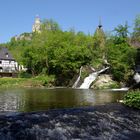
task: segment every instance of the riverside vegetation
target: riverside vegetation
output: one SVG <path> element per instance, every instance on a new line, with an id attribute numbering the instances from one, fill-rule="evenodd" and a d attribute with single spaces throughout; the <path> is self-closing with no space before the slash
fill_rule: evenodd
<path id="1" fill-rule="evenodd" d="M 140 109 L 140 91 L 139 90 L 137 91 L 131 91 L 126 94 L 124 98 L 124 104 L 128 106 Z"/>
<path id="2" fill-rule="evenodd" d="M 20 73 L 18 76 L 22 78 L 14 79 L 4 78 L 0 79 L 0 86 L 9 85 L 29 86 L 27 84 L 34 86 L 68 86 L 75 74 L 79 72 L 80 67 L 85 65 L 89 65 L 93 67 L 97 70 L 101 69 L 105 64 L 104 60 L 106 59 L 110 66 L 110 73 L 116 82 L 125 84 L 129 83 L 134 73 L 134 66 L 137 59 L 137 50 L 134 46 L 140 42 L 140 16 L 138 15 L 135 20 L 134 28 L 133 33 L 129 34 L 129 27 L 126 22 L 124 25 L 118 25 L 112 32 L 108 33 L 104 33 L 100 25 L 93 35 L 87 35 L 82 32 L 76 32 L 72 29 L 69 31 L 63 31 L 60 27 L 55 21 L 51 20 L 44 20 L 42 24 L 40 33 L 23 33 L 24 38 L 16 40 L 14 36 L 10 42 L 1 45 L 7 46 L 19 64 L 23 65 L 28 69 L 26 73 Z"/>

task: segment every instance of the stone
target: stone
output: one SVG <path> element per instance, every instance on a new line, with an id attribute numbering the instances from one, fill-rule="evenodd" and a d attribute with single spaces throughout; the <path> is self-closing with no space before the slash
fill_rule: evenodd
<path id="1" fill-rule="evenodd" d="M 97 80 L 92 84 L 91 88 L 96 89 L 107 89 L 119 87 L 118 83 L 115 81 L 113 81 L 112 76 L 107 74 L 103 74 L 99 76 L 98 76 Z"/>

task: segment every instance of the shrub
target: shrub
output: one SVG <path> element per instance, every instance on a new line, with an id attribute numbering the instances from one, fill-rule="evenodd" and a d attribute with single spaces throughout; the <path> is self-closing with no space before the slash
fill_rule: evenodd
<path id="1" fill-rule="evenodd" d="M 22 71 L 19 73 L 19 78 L 31 78 L 32 76 L 32 75 L 26 72 Z"/>
<path id="2" fill-rule="evenodd" d="M 49 87 L 53 85 L 55 80 L 55 79 L 54 75 L 47 76 L 43 75 L 45 76 L 41 75 L 39 76 L 38 76 L 32 79 L 32 81 L 34 81 L 38 82 L 36 81 L 41 82 L 39 83 L 43 86 L 48 86 Z"/>
<path id="3" fill-rule="evenodd" d="M 137 91 L 131 91 L 126 94 L 124 98 L 124 104 L 128 106 L 140 109 L 140 91 L 139 90 Z"/>

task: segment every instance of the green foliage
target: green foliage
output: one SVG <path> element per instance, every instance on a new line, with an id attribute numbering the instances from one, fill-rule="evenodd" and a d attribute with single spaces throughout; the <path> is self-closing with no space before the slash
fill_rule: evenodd
<path id="1" fill-rule="evenodd" d="M 10 87 L 18 87 L 19 85 L 23 85 L 20 83 L 22 83 L 26 80 L 23 78 L 0 78 L 0 87 L 7 87 L 5 88 Z"/>
<path id="2" fill-rule="evenodd" d="M 128 34 L 128 26 L 126 22 L 124 26 L 122 25 L 118 25 L 114 30 L 117 37 L 122 38 L 127 38 Z"/>
<path id="3" fill-rule="evenodd" d="M 49 30 L 53 31 L 60 30 L 60 28 L 58 24 L 58 23 L 51 19 L 50 20 L 46 19 L 44 20 L 43 21 L 41 29 L 42 31 L 45 30 Z"/>
<path id="4" fill-rule="evenodd" d="M 24 50 L 25 49 L 30 46 L 31 42 L 32 44 L 31 38 L 32 40 L 32 34 L 28 33 L 25 33 L 21 34 L 21 36 L 18 36 L 16 40 L 16 37 L 11 38 L 11 41 L 8 43 L 6 45 L 16 60 L 19 64 L 22 64 L 22 53 Z"/>
<path id="5" fill-rule="evenodd" d="M 107 59 L 110 64 L 111 72 L 115 80 L 119 82 L 123 81 L 127 81 L 133 73 L 132 68 L 134 67 L 136 50 L 129 45 L 128 40 L 128 24 L 120 25 L 114 29 L 116 35 L 113 35 L 108 38 L 105 35 L 102 28 L 97 28 L 94 35 L 86 35 L 82 32 L 77 33 L 73 30 L 69 31 L 62 31 L 58 24 L 52 20 L 44 20 L 41 29 L 41 33 L 24 33 L 17 38 L 12 38 L 10 42 L 6 44 L 9 49 L 17 61 L 28 69 L 27 73 L 20 73 L 20 77 L 30 77 L 30 75 L 35 76 L 42 75 L 47 76 L 51 75 L 55 75 L 58 85 L 64 81 L 66 81 L 65 85 L 68 85 L 68 83 L 77 72 L 81 66 L 86 65 L 90 65 L 97 69 L 101 69 L 104 64 L 104 59 Z"/>
<path id="6" fill-rule="evenodd" d="M 34 78 L 33 77 L 34 81 L 40 81 L 42 86 L 52 87 L 54 85 L 55 77 L 54 75 L 47 76 L 42 75 L 38 76 Z"/>
<path id="7" fill-rule="evenodd" d="M 97 28 L 94 35 L 94 47 L 96 48 L 100 48 L 98 47 L 102 48 L 105 47 L 106 38 L 104 32 L 102 28 Z"/>
<path id="8" fill-rule="evenodd" d="M 22 55 L 22 62 L 28 69 L 32 74 L 33 75 L 37 75 L 41 73 L 47 74 L 64 75 L 71 73 L 73 73 L 83 65 L 88 64 L 89 64 L 92 58 L 92 55 L 90 51 L 87 46 L 87 36 L 85 35 L 81 32 L 76 34 L 77 33 L 71 32 L 64 32 L 60 30 L 45 30 L 45 29 L 39 34 L 34 34 L 33 37 L 30 47 L 25 48 Z"/>
<path id="9" fill-rule="evenodd" d="M 128 40 L 127 35 L 128 31 L 127 30 L 128 26 L 127 25 L 123 26 L 124 25 L 119 25 L 116 29 L 115 27 L 116 36 L 114 36 L 110 39 L 107 42 L 107 52 L 108 62 L 110 63 L 111 67 L 111 71 L 115 80 L 120 81 L 118 82 L 123 81 L 123 82 L 128 81 L 128 80 L 133 73 L 132 69 L 134 68 L 135 62 L 136 53 L 136 49 L 130 46 L 127 40 Z"/>
<path id="10" fill-rule="evenodd" d="M 22 72 L 19 72 L 18 77 L 21 78 L 31 78 L 33 76 L 31 74 L 24 71 L 20 71 Z"/>
<path id="11" fill-rule="evenodd" d="M 40 75 L 42 76 L 38 76 L 34 78 L 0 78 L 0 87 L 6 88 L 8 87 L 12 88 L 11 87 L 15 88 L 14 87 L 16 88 L 19 87 L 44 87 L 44 86 L 48 87 L 52 87 L 54 85 L 55 81 L 55 76 L 52 75 L 48 76 Z"/>
<path id="12" fill-rule="evenodd" d="M 86 71 L 82 71 L 81 74 L 81 79 L 83 79 L 84 80 L 88 75 L 89 77 L 89 73 Z"/>
<path id="13" fill-rule="evenodd" d="M 123 44 L 115 46 L 113 44 L 110 46 L 108 46 L 108 60 L 111 66 L 111 70 L 113 75 L 116 80 L 121 81 L 126 81 L 130 78 L 128 77 L 133 74 L 132 71 L 133 67 L 134 67 L 136 51 L 135 49 L 126 44 Z"/>
<path id="14" fill-rule="evenodd" d="M 113 83 L 109 85 L 107 85 L 109 86 L 105 88 L 108 89 L 120 88 L 120 85 L 116 82 Z"/>
<path id="15" fill-rule="evenodd" d="M 107 52 L 106 47 L 106 37 L 104 32 L 103 29 L 98 27 L 95 32 L 92 40 L 90 40 L 90 43 L 92 55 L 92 60 L 91 64 L 93 67 L 97 69 L 101 69 L 103 67 L 103 63 L 104 59 L 106 56 L 106 50 Z"/>
<path id="16" fill-rule="evenodd" d="M 94 89 L 99 90 L 109 89 L 120 88 L 120 85 L 116 82 L 114 80 L 111 84 L 111 81 L 110 83 L 106 83 L 102 85 L 98 85 L 94 86 Z"/>
<path id="17" fill-rule="evenodd" d="M 126 94 L 124 98 L 124 104 L 130 107 L 132 107 L 140 109 L 140 91 L 139 90 L 137 91 L 131 91 Z"/>
<path id="18" fill-rule="evenodd" d="M 134 26 L 134 28 L 133 37 L 137 37 L 136 38 L 140 36 L 140 15 L 137 15 L 135 19 Z"/>

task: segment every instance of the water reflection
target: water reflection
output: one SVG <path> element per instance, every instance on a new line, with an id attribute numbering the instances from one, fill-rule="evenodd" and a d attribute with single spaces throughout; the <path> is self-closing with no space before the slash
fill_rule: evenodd
<path id="1" fill-rule="evenodd" d="M 15 111 L 19 109 L 20 107 L 20 102 L 22 98 L 22 96 L 25 95 L 21 93 L 24 93 L 20 90 L 13 90 L 15 91 L 11 90 L 0 90 L 0 111 Z M 17 94 L 20 93 L 22 94 Z"/>
<path id="2" fill-rule="evenodd" d="M 96 91 L 89 89 L 12 89 L 6 90 L 0 90 L 0 111 L 22 111 L 27 112 L 32 111 L 45 110 L 49 109 L 62 108 L 76 107 L 85 106 L 90 106 L 108 103 L 112 102 L 116 102 L 118 100 L 122 99 L 122 96 L 125 94 L 122 92 L 100 91 Z"/>

